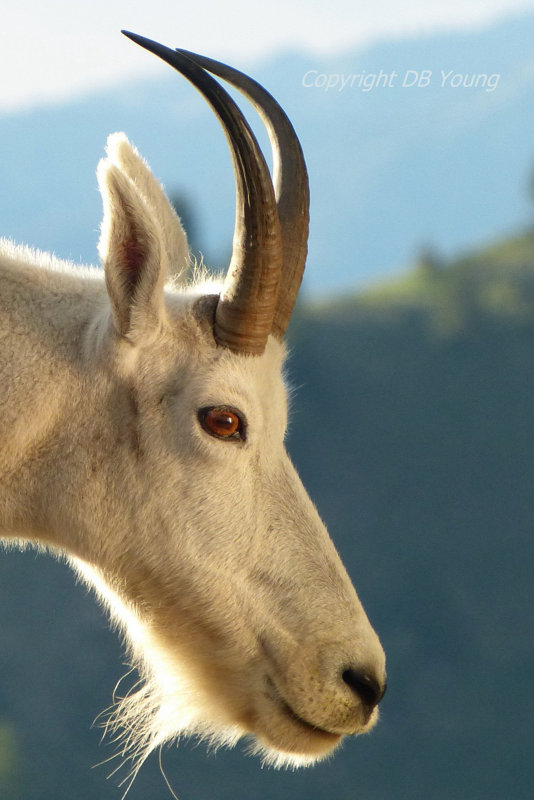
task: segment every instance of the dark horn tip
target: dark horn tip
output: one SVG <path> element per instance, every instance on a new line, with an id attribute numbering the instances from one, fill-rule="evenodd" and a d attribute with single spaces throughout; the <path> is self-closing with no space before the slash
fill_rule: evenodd
<path id="1" fill-rule="evenodd" d="M 165 51 L 169 50 L 169 49 L 155 41 L 148 38 L 132 32 L 125 30 L 121 30 L 121 33 L 134 42 L 143 47 L 157 54 L 161 51 Z"/>
<path id="2" fill-rule="evenodd" d="M 146 49 L 150 49 L 150 45 L 158 44 L 147 38 L 127 30 L 121 30 L 122 34 L 135 43 Z"/>

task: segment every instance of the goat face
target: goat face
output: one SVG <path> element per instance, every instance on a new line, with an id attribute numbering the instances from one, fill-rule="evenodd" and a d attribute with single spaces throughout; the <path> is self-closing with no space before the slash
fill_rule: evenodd
<path id="1" fill-rule="evenodd" d="M 280 306 L 298 290 L 306 247 L 288 239 L 296 224 L 284 222 L 278 188 L 275 193 L 260 153 L 243 154 L 230 135 L 236 163 L 259 162 L 260 190 L 247 171 L 237 177 L 238 215 L 233 262 L 224 284 L 164 285 L 170 273 L 181 271 L 187 250 L 181 225 L 147 167 L 124 137 L 115 135 L 99 171 L 105 211 L 100 250 L 105 269 L 108 298 L 85 331 L 84 350 L 91 368 L 85 391 L 100 413 L 79 427 L 84 431 L 80 444 L 98 463 L 85 459 L 79 484 L 85 487 L 70 524 L 90 530 L 76 551 L 78 569 L 95 585 L 122 626 L 146 685 L 139 694 L 122 701 L 116 717 L 135 731 L 140 755 L 181 732 L 191 732 L 232 742 L 244 734 L 252 734 L 257 749 L 276 763 L 308 763 L 330 752 L 344 735 L 366 731 L 377 721 L 377 706 L 385 687 L 384 654 L 331 541 L 283 446 L 287 420 L 287 393 L 283 377 L 284 346 L 281 337 L 289 313 Z M 215 62 L 184 57 L 188 68 L 207 78 L 201 64 L 214 71 L 224 68 Z M 300 273 L 287 278 L 288 252 Z M 302 160 L 290 185 L 304 183 Z M 247 149 L 256 147 L 243 127 Z M 252 83 L 238 86 L 250 96 Z"/>

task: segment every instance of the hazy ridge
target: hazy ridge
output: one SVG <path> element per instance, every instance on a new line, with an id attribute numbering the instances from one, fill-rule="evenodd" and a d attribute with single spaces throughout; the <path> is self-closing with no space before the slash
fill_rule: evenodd
<path id="1" fill-rule="evenodd" d="M 420 246 L 430 242 L 448 255 L 515 228 L 528 215 L 528 175 L 534 162 L 534 57 L 531 44 L 534 36 L 534 15 L 513 18 L 472 33 L 453 33 L 387 43 L 329 58 L 288 52 L 250 69 L 286 107 L 301 138 L 309 165 L 312 194 L 312 221 L 309 262 L 305 285 L 312 292 L 342 290 L 403 269 Z M 62 105 L 0 117 L 0 234 L 79 261 L 94 261 L 101 213 L 94 172 L 108 133 L 117 129 L 126 131 L 170 190 L 190 197 L 198 229 L 197 239 L 209 262 L 224 261 L 232 239 L 234 199 L 230 162 L 223 135 L 203 102 L 184 80 L 162 68 L 162 78 L 121 86 Z M 493 91 L 482 81 L 477 88 L 451 87 L 452 75 L 460 75 L 468 83 L 478 75 L 499 76 Z M 432 71 L 429 86 L 403 86 L 408 71 Z M 381 70 L 390 82 L 367 91 L 354 76 L 379 75 Z M 308 84 L 324 80 L 321 76 L 339 76 L 338 87 L 328 91 Z M 451 76 L 441 87 L 443 73 Z M 343 79 L 347 81 L 344 91 L 338 91 Z"/>

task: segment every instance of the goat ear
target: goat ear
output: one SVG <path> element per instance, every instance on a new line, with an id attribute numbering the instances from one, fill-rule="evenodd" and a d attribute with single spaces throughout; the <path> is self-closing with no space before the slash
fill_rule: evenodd
<path id="1" fill-rule="evenodd" d="M 124 174 L 133 182 L 138 191 L 153 210 L 155 216 L 158 220 L 161 230 L 168 261 L 169 277 L 178 280 L 190 265 L 189 248 L 186 233 L 178 215 L 168 199 L 163 188 L 154 176 L 147 163 L 140 155 L 136 148 L 131 144 L 124 133 L 114 133 L 109 136 L 107 142 L 107 151 L 108 159 L 119 167 Z"/>
<path id="2" fill-rule="evenodd" d="M 120 335 L 133 341 L 159 329 L 164 317 L 163 287 L 167 269 L 165 249 L 162 245 L 162 235 L 157 222 L 143 198 L 138 192 L 133 182 L 115 165 L 106 160 L 101 160 L 97 172 L 104 208 L 99 251 L 105 272 L 106 283 L 116 329 Z"/>

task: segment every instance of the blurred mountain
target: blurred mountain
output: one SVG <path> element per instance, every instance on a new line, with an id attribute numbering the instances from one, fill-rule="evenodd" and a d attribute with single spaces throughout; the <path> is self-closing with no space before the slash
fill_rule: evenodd
<path id="1" fill-rule="evenodd" d="M 404 267 L 421 245 L 431 242 L 446 256 L 515 228 L 529 217 L 526 177 L 534 160 L 534 56 L 531 45 L 534 35 L 534 14 L 512 18 L 466 34 L 457 32 L 389 42 L 328 57 L 287 52 L 259 65 L 241 64 L 266 85 L 286 108 L 301 138 L 309 166 L 312 195 L 312 224 L 306 286 L 314 294 L 360 285 Z M 231 249 L 234 203 L 233 179 L 225 141 L 211 112 L 187 82 L 162 65 L 162 78 L 123 85 L 69 103 L 0 117 L 0 214 L 2 235 L 80 261 L 94 261 L 101 213 L 94 172 L 109 131 L 125 130 L 172 193 L 189 198 L 201 247 L 212 264 Z M 326 81 L 337 82 L 328 92 L 324 87 Z M 432 73 L 426 86 L 423 72 Z M 150 57 L 140 50 L 139 59 Z"/>
<path id="2" fill-rule="evenodd" d="M 322 303 L 300 303 L 290 330 L 290 380 L 298 389 L 291 418 L 289 450 L 336 543 L 388 654 L 389 686 L 378 727 L 368 736 L 352 739 L 332 759 L 312 769 L 291 772 L 267 770 L 238 749 L 212 754 L 186 741 L 163 752 L 163 768 L 181 800 L 393 800 L 531 800 L 534 778 L 531 751 L 534 713 L 531 686 L 534 663 L 533 611 L 534 515 L 534 232 L 528 231 L 451 262 L 425 252 L 412 271 L 353 296 Z M 90 769 L 114 753 L 112 744 L 99 745 L 100 731 L 89 724 L 110 702 L 113 685 L 125 671 L 118 643 L 96 605 L 63 564 L 31 551 L 3 553 L 0 561 L 0 796 L 5 800 L 118 800 L 117 776 L 105 781 L 115 762 Z M 130 789 L 129 800 L 169 797 L 154 756 Z"/>

